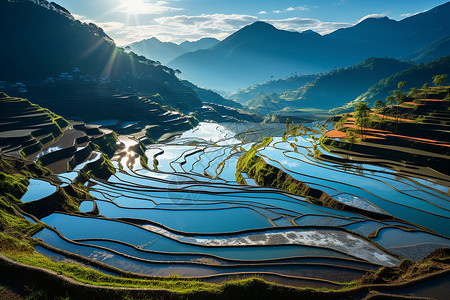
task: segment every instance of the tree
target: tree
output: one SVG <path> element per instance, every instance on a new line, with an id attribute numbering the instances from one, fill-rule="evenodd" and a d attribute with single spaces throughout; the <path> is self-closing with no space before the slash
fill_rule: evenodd
<path id="1" fill-rule="evenodd" d="M 429 88 L 428 83 L 425 83 L 422 87 L 423 90 L 424 88 L 425 92 L 425 97 L 428 97 L 428 86 Z"/>
<path id="2" fill-rule="evenodd" d="M 440 75 L 436 75 L 431 78 L 433 78 L 433 82 L 435 85 L 436 86 L 440 86 L 446 84 L 447 82 L 448 75 L 446 74 L 442 74 Z"/>
<path id="3" fill-rule="evenodd" d="M 386 106 L 384 102 L 380 99 L 377 99 L 374 103 L 373 108 L 376 109 L 380 109 L 385 107 Z"/>
<path id="4" fill-rule="evenodd" d="M 363 140 L 364 138 L 364 129 L 367 125 L 367 124 L 369 117 L 369 113 L 371 110 L 369 107 L 368 103 L 364 102 L 360 102 L 355 104 L 355 110 L 354 108 L 355 116 L 355 124 L 360 127 L 360 132 L 362 136 Z"/>
<path id="5" fill-rule="evenodd" d="M 289 127 L 291 123 L 290 119 L 289 118 L 288 116 L 286 119 L 286 130 L 289 131 Z"/>
<path id="6" fill-rule="evenodd" d="M 392 95 L 391 95 L 387 97 L 386 100 L 386 104 L 388 105 L 392 105 L 396 104 L 396 100 L 394 96 Z"/>
<path id="7" fill-rule="evenodd" d="M 387 103 L 397 104 L 396 105 L 396 133 L 398 129 L 399 110 L 399 106 L 403 103 L 406 98 L 406 95 L 402 90 L 406 83 L 406 81 L 402 81 L 398 83 L 398 90 L 396 90 L 392 91 L 393 95 L 394 96 L 389 96 L 387 99 Z"/>
<path id="8" fill-rule="evenodd" d="M 410 90 L 410 91 L 408 96 L 413 97 L 417 95 L 418 93 L 418 89 L 416 87 L 412 87 Z"/>
<path id="9" fill-rule="evenodd" d="M 353 132 L 349 131 L 346 132 L 347 136 L 347 139 L 350 143 L 350 145 L 347 152 L 347 160 L 349 159 L 349 155 L 353 144 L 356 140 L 355 135 L 354 137 Z"/>

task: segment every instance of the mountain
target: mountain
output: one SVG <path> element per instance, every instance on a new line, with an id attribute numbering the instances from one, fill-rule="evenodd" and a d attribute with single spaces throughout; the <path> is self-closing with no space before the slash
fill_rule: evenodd
<path id="1" fill-rule="evenodd" d="M 188 81 L 182 81 L 183 83 L 184 84 L 195 91 L 200 99 L 205 103 L 212 103 L 220 105 L 227 106 L 233 108 L 242 109 L 243 107 L 241 104 L 233 100 L 230 100 L 223 97 L 219 94 L 213 91 L 208 89 L 204 89 L 197 86 Z"/>
<path id="2" fill-rule="evenodd" d="M 308 74 L 324 72 L 335 68 L 351 66 L 368 57 L 382 57 L 386 56 L 396 58 L 405 56 L 442 38 L 448 36 L 450 25 L 447 18 L 450 14 L 450 1 L 426 12 L 415 15 L 399 21 L 392 20 L 386 17 L 382 18 L 369 18 L 349 28 L 344 28 L 323 36 L 314 32 L 308 31 L 302 33 L 279 30 L 269 24 L 262 22 L 256 22 L 243 28 L 209 49 L 183 54 L 167 64 L 171 67 L 181 69 L 183 73 L 183 77 L 199 85 L 219 90 L 235 90 L 260 82 L 267 81 L 272 76 L 280 78 L 295 72 L 299 73 Z"/>
<path id="3" fill-rule="evenodd" d="M 201 86 L 221 90 L 236 90 L 260 82 L 266 81 L 272 77 L 284 77 L 288 74 L 296 72 L 302 73 L 319 72 L 325 70 L 319 65 L 309 64 L 305 59 L 304 63 L 308 68 L 302 68 L 298 60 L 302 60 L 302 53 L 297 49 L 302 49 L 301 44 L 312 44 L 314 40 L 320 40 L 320 36 L 279 30 L 269 24 L 262 22 L 256 22 L 251 25 L 247 26 L 233 34 L 215 46 L 208 49 L 184 54 L 167 64 L 183 71 L 183 77 Z"/>
<path id="4" fill-rule="evenodd" d="M 190 42 L 191 41 L 185 41 L 180 44 L 176 44 L 171 42 L 163 42 L 154 37 L 133 43 L 129 45 L 132 51 L 138 54 L 146 57 L 153 60 L 159 61 L 164 64 L 183 54 L 196 51 L 202 49 L 206 49 L 211 47 L 217 44 L 219 40 L 212 38 L 203 38 L 199 40 Z"/>
<path id="5" fill-rule="evenodd" d="M 400 61 L 388 58 L 369 58 L 352 67 L 338 69 L 322 74 L 315 80 L 303 86 L 296 91 L 283 93 L 281 97 L 298 107 L 311 107 L 323 109 L 330 109 L 347 102 L 350 99 L 354 99 L 362 92 L 381 79 L 411 67 L 415 64 L 410 62 Z"/>
<path id="6" fill-rule="evenodd" d="M 67 10 L 55 4 L 42 0 L 34 1 L 0 1 L 0 24 L 2 41 L 9 44 L 0 48 L 0 81 L 43 81 L 49 76 L 53 77 L 64 76 L 72 70 L 81 70 L 84 79 L 98 82 L 101 78 L 114 84 L 119 88 L 125 88 L 145 96 L 150 96 L 158 94 L 166 100 L 171 106 L 186 110 L 203 105 L 195 92 L 180 82 L 172 69 L 132 53 L 126 53 L 123 49 L 116 47 L 113 41 L 97 25 L 82 23 L 74 19 Z"/>
<path id="7" fill-rule="evenodd" d="M 246 104 L 251 110 L 256 111 L 262 115 L 266 116 L 271 113 L 283 110 L 285 108 L 292 107 L 292 105 L 284 99 L 281 98 L 279 94 L 275 93 L 267 94 L 261 93 L 255 97 L 247 102 Z"/>
<path id="8" fill-rule="evenodd" d="M 426 63 L 439 58 L 450 54 L 450 36 L 446 37 L 438 40 L 429 45 L 418 50 L 409 55 L 402 58 L 405 60 L 409 60 L 414 61 L 420 63 Z"/>
<path id="9" fill-rule="evenodd" d="M 139 41 L 140 42 L 135 42 L 129 45 L 132 51 L 137 54 L 142 55 L 150 59 L 154 60 L 159 61 L 164 64 L 173 59 L 185 53 L 177 44 L 170 42 L 162 42 L 153 36 L 152 38 Z"/>
<path id="10" fill-rule="evenodd" d="M 249 108 L 256 109 L 262 113 L 289 109 L 292 110 L 303 108 L 329 109 L 340 106 L 359 95 L 381 79 L 398 72 L 409 68 L 415 64 L 388 58 L 369 58 L 352 67 L 343 68 L 316 75 L 315 79 L 301 86 L 294 90 L 280 93 L 261 94 L 245 103 Z"/>
<path id="11" fill-rule="evenodd" d="M 218 44 L 220 41 L 214 38 L 203 38 L 196 41 L 185 41 L 178 45 L 186 52 L 194 52 L 198 50 L 205 49 L 212 47 Z"/>
<path id="12" fill-rule="evenodd" d="M 238 91 L 229 97 L 240 103 L 244 104 L 248 101 L 255 98 L 261 94 L 265 94 L 280 93 L 297 90 L 300 87 L 304 86 L 305 84 L 314 80 L 320 75 L 318 74 L 311 75 L 294 75 L 284 79 L 271 80 L 260 84 L 253 85 L 247 88 L 238 90 Z"/>
<path id="13" fill-rule="evenodd" d="M 425 82 L 432 86 L 432 77 L 441 74 L 446 74 L 450 75 L 450 56 L 446 56 L 435 60 L 426 64 L 422 64 L 412 67 L 381 80 L 372 86 L 365 92 L 359 96 L 347 106 L 351 106 L 354 103 L 363 101 L 368 102 L 371 104 L 377 99 L 385 99 L 387 96 L 392 95 L 392 91 L 397 89 L 398 82 L 402 81 L 406 81 L 405 90 L 415 87 L 420 88 Z"/>

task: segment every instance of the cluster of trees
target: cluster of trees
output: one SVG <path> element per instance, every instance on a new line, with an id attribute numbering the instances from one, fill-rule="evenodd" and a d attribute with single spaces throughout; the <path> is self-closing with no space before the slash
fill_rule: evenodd
<path id="1" fill-rule="evenodd" d="M 399 107 L 406 101 L 407 95 L 403 90 L 406 84 L 406 81 L 400 81 L 397 85 L 397 89 L 392 91 L 392 95 L 390 95 L 386 98 L 386 102 L 384 102 L 380 99 L 378 99 L 374 102 L 373 109 L 381 109 L 386 107 L 386 105 L 396 106 L 395 123 L 396 121 L 396 133 L 398 129 Z M 366 127 L 369 120 L 369 115 L 371 111 L 367 102 L 359 102 L 355 104 L 354 109 L 355 123 L 359 128 L 360 134 L 364 140 L 364 132 Z M 437 87 L 447 84 L 448 76 L 447 74 L 442 74 L 433 76 L 433 84 Z M 422 88 L 427 93 L 428 88 L 428 84 L 426 82 Z M 416 88 L 412 88 L 410 94 L 415 94 L 419 90 Z"/>

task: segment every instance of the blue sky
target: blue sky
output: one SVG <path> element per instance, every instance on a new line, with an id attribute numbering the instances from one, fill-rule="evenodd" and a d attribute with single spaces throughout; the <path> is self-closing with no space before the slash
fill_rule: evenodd
<path id="1" fill-rule="evenodd" d="M 364 18 L 386 16 L 392 19 L 399 20 L 417 13 L 426 11 L 446 1 L 422 0 L 308 0 L 304 1 L 292 0 L 177 0 L 53 0 L 67 9 L 77 18 L 83 21 L 93 22 L 100 26 L 115 40 L 117 44 L 122 45 L 154 36 L 163 41 L 181 42 L 185 40 L 196 40 L 203 37 L 213 37 L 222 39 L 239 29 L 258 20 L 262 20 L 270 23 L 280 29 L 302 31 L 311 29 L 322 34 L 328 33 L 340 28 L 354 25 Z"/>

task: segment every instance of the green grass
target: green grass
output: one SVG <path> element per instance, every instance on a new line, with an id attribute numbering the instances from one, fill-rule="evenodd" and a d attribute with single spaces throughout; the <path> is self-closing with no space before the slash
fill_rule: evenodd
<path id="1" fill-rule="evenodd" d="M 264 159 L 256 155 L 257 150 L 268 145 L 273 140 L 272 137 L 267 137 L 259 144 L 252 145 L 252 148 L 239 159 L 237 165 L 236 179 L 238 183 L 245 184 L 245 181 L 241 173 L 245 173 L 250 177 L 254 179 L 257 184 L 261 186 L 278 188 L 295 195 L 307 196 L 307 200 L 320 205 L 323 204 L 321 200 L 316 199 L 313 195 L 309 195 L 306 193 L 309 189 L 301 182 L 295 179 L 285 172 L 265 162 Z"/>
<path id="2" fill-rule="evenodd" d="M 257 150 L 266 146 L 272 142 L 272 137 L 264 137 L 262 142 L 258 144 L 253 145 L 250 150 L 246 152 L 243 156 L 241 156 L 237 163 L 237 167 L 236 178 L 237 182 L 241 184 L 243 183 L 243 178 L 241 173 L 247 173 L 248 175 L 253 177 L 256 173 L 262 172 L 263 174 L 267 174 L 271 172 L 271 170 L 265 167 L 263 159 L 261 162 L 256 155 Z"/>
<path id="3" fill-rule="evenodd" d="M 109 176 L 115 174 L 116 171 L 110 160 L 108 156 L 103 153 L 102 152 L 102 157 L 91 165 L 87 164 L 82 170 L 84 172 L 89 176 L 93 177 L 102 178 L 109 178 Z M 99 162 L 100 164 L 97 163 Z"/>
<path id="4" fill-rule="evenodd" d="M 111 132 L 113 133 L 106 134 L 99 138 L 91 141 L 98 147 L 98 150 L 105 154 L 110 158 L 112 157 L 117 149 L 117 144 L 118 140 L 117 136 L 115 132 Z"/>
<path id="5" fill-rule="evenodd" d="M 177 292 L 186 292 L 208 290 L 217 288 L 215 284 L 212 284 L 194 280 L 181 280 L 176 276 L 167 277 L 162 279 L 140 279 L 119 277 L 110 275 L 104 273 L 75 263 L 59 262 L 54 261 L 47 257 L 31 251 L 24 243 L 20 249 L 16 247 L 14 251 L 2 251 L 4 255 L 18 262 L 31 266 L 43 268 L 53 271 L 59 274 L 83 283 L 99 286 L 135 288 L 162 289 L 168 289 Z"/>
<path id="6" fill-rule="evenodd" d="M 29 180 L 25 177 L 20 177 L 12 175 L 7 174 L 3 172 L 0 172 L 0 188 L 1 194 L 10 194 L 17 198 L 22 196 L 27 191 L 27 187 L 29 184 Z"/>

